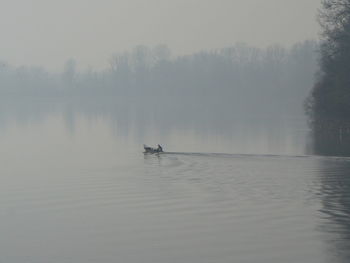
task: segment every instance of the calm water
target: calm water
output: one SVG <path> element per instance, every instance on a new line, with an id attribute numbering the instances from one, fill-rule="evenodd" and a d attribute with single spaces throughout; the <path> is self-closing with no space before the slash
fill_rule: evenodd
<path id="1" fill-rule="evenodd" d="M 306 156 L 307 130 L 304 120 L 297 118 L 240 117 L 222 112 L 209 113 L 203 108 L 183 108 L 174 106 L 149 108 L 128 103 L 69 103 L 36 101 L 29 103 L 2 103 L 0 117 L 0 234 L 0 262 L 57 263 L 96 263 L 119 262 L 168 263 L 191 262 L 195 263 L 258 262 L 274 263 L 287 262 L 344 263 L 350 261 L 350 159 Z M 142 143 L 154 144 L 161 143 L 169 153 L 158 156 L 142 154 Z"/>

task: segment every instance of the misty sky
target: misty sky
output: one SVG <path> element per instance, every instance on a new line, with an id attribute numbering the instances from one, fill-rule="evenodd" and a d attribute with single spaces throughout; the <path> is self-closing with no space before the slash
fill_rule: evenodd
<path id="1" fill-rule="evenodd" d="M 95 68 L 101 68 L 108 67 L 108 60 L 113 54 L 127 50 L 139 44 L 149 45 L 166 44 L 172 49 L 175 54 L 185 54 L 204 49 L 212 49 L 228 46 L 238 42 L 242 42 L 261 47 L 271 44 L 278 43 L 285 45 L 289 45 L 295 42 L 318 37 L 319 27 L 316 21 L 317 10 L 320 6 L 320 0 L 97 0 L 0 0 L 1 5 L 0 14 L 0 30 L 1 34 L 0 49 L 0 59 L 15 65 L 40 65 L 53 70 L 60 70 L 64 62 L 69 58 L 75 58 L 82 67 L 91 66 Z"/>

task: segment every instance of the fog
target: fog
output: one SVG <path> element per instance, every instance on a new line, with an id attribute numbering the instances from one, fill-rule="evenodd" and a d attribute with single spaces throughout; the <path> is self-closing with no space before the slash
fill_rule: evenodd
<path id="1" fill-rule="evenodd" d="M 109 67 L 103 70 L 79 70 L 74 59 L 67 60 L 62 71 L 56 74 L 40 67 L 16 67 L 6 63 L 2 64 L 0 72 L 1 116 L 1 128 L 5 131 L 14 124 L 24 127 L 28 125 L 43 125 L 51 120 L 63 118 L 63 123 L 69 134 L 75 134 L 80 119 L 104 121 L 116 134 L 123 135 L 123 139 L 133 141 L 132 147 L 137 148 L 150 141 L 155 144 L 161 141 L 172 149 L 192 151 L 249 153 L 302 154 L 307 153 L 307 135 L 308 129 L 303 106 L 314 80 L 318 55 L 318 44 L 314 41 L 303 41 L 295 44 L 288 48 L 278 45 L 259 48 L 240 43 L 224 48 L 213 50 L 206 50 L 188 55 L 178 56 L 166 45 L 159 45 L 151 47 L 139 46 L 114 55 L 109 58 Z"/>
<path id="2" fill-rule="evenodd" d="M 137 99 L 139 104 L 148 105 L 162 102 L 181 103 L 190 107 L 208 107 L 215 113 L 274 116 L 304 116 L 303 103 L 313 84 L 316 68 L 318 44 L 312 39 L 316 39 L 319 28 L 315 18 L 319 0 L 301 1 L 271 0 L 199 1 L 195 0 L 185 1 L 123 1 L 85 1 L 81 0 L 50 2 L 40 0 L 22 1 L 5 1 L 0 12 L 0 27 L 2 34 L 0 45 L 0 92 L 1 96 L 59 98 L 63 100 L 71 97 L 80 98 L 123 97 Z"/>
<path id="3" fill-rule="evenodd" d="M 322 73 L 318 67 L 324 45 L 318 38 L 316 15 L 321 0 L 102 0 L 98 1 L 82 0 L 1 0 L 0 19 L 0 223 L 0 262 L 65 263 L 114 262 L 175 263 L 280 262 L 344 263 L 349 261 L 349 182 L 350 158 L 317 156 L 310 109 L 312 87 Z M 347 109 L 346 78 L 334 78 L 333 71 L 330 79 L 336 83 L 343 81 L 343 92 L 330 92 L 329 82 L 325 82 L 325 105 L 338 104 Z M 344 131 L 350 134 L 350 125 L 331 134 L 337 136 L 336 142 L 343 145 Z M 326 144 L 334 146 L 334 141 L 321 138 Z M 347 76 L 345 67 L 341 67 L 342 77 Z M 330 0 L 323 4 L 343 2 Z"/>
<path id="4" fill-rule="evenodd" d="M 99 71 L 92 70 L 78 71 L 75 59 L 67 60 L 61 73 L 51 73 L 43 68 L 33 67 L 15 67 L 3 62 L 0 72 L 0 93 L 4 96 L 29 96 L 33 97 L 62 98 L 73 97 L 84 98 L 93 97 L 97 99 L 108 96 L 135 98 L 142 104 L 159 104 L 161 100 L 194 106 L 206 105 L 214 111 L 219 112 L 225 110 L 232 113 L 262 115 L 304 115 L 303 103 L 312 86 L 316 70 L 317 54 L 317 43 L 313 41 L 305 41 L 288 48 L 276 45 L 261 49 L 243 44 L 239 44 L 229 47 L 215 50 L 205 51 L 183 56 L 174 56 L 169 48 L 165 45 L 159 45 L 154 47 L 138 46 L 130 50 L 110 57 L 109 61 L 110 65 L 107 69 Z"/>
<path id="5" fill-rule="evenodd" d="M 42 0 L 2 0 L 0 14 L 0 29 L 1 33 L 0 50 L 0 59 L 7 61 L 16 66 L 25 65 L 41 66 L 56 71 L 60 71 L 65 61 L 70 58 L 74 58 L 82 69 L 90 67 L 100 69 L 107 68 L 108 60 L 112 54 L 122 52 L 138 45 L 154 46 L 160 44 L 167 44 L 176 55 L 189 54 L 203 50 L 216 49 L 233 45 L 237 42 L 244 42 L 252 46 L 263 48 L 273 44 L 280 44 L 284 46 L 290 46 L 297 42 L 316 38 L 319 30 L 315 17 L 321 0 L 252 0 L 248 1 L 242 0 L 190 0 L 166 1 L 152 0 L 147 1 L 139 0 L 105 0 L 97 1 L 75 0 L 48 1 Z"/>

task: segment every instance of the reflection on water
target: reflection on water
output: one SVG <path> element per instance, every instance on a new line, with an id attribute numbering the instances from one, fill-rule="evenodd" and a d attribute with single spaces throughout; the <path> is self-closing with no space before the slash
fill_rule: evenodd
<path id="1" fill-rule="evenodd" d="M 213 152 L 266 154 L 290 154 L 298 155 L 305 154 L 306 150 L 308 129 L 303 116 L 283 116 L 276 113 L 272 115 L 243 112 L 234 108 L 234 105 L 220 105 L 216 102 L 208 101 L 204 103 L 182 100 L 181 103 L 167 99 L 151 102 L 145 100 L 115 98 L 94 100 L 64 99 L 49 100 L 41 99 L 28 99 L 4 100 L 0 102 L 0 130 L 15 124 L 19 126 L 31 125 L 35 123 L 44 123 L 49 120 L 63 118 L 67 130 L 73 135 L 76 131 L 76 125 L 80 122 L 87 122 L 93 126 L 97 122 L 105 122 L 116 136 L 133 141 L 131 147 L 139 147 L 144 143 L 155 145 L 159 143 L 165 146 L 168 151 Z"/>
<path id="2" fill-rule="evenodd" d="M 18 101 L 14 103 L 2 102 L 0 113 L 0 262 L 66 263 L 119 262 L 169 263 L 182 262 L 205 263 L 243 262 L 255 263 L 306 262 L 310 263 L 347 262 L 349 258 L 349 179 L 350 159 L 328 158 L 304 155 L 307 128 L 302 119 L 266 116 L 254 117 L 229 113 L 227 107 L 210 111 L 207 104 L 194 106 L 185 102 L 181 107 L 177 105 L 155 104 L 151 107 L 136 101 L 78 101 Z M 163 145 L 168 153 L 160 155 L 145 155 L 141 153 L 143 143 Z"/>
<path id="3" fill-rule="evenodd" d="M 342 263 L 349 262 L 350 258 L 350 160 L 338 158 L 334 160 L 323 159 L 320 164 L 321 168 L 319 176 L 320 184 L 320 197 L 322 204 L 321 213 L 322 223 L 320 226 L 320 230 L 327 233 L 327 240 L 329 244 L 330 257 L 330 262 L 338 262 Z"/>

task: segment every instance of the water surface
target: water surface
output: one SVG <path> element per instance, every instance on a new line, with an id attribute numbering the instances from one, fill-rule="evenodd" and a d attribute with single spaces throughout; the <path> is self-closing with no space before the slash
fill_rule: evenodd
<path id="1" fill-rule="evenodd" d="M 192 110 L 171 105 L 160 110 L 143 106 L 131 107 L 132 103 L 102 103 L 93 102 L 70 103 L 37 101 L 18 105 L 2 104 L 0 135 L 0 197 L 0 262 L 31 262 L 36 263 L 89 262 L 170 262 L 260 262 L 272 263 L 289 262 L 349 262 L 350 246 L 350 159 L 312 156 L 306 155 L 307 127 L 301 118 L 244 118 L 224 113 L 198 114 L 198 108 Z M 170 153 L 159 155 L 142 155 L 142 143 L 161 143 Z"/>

